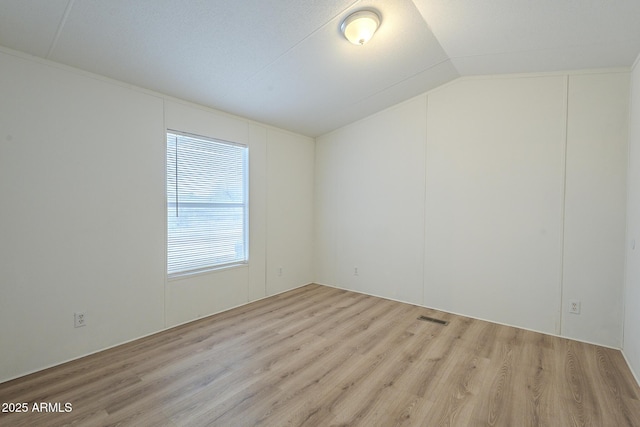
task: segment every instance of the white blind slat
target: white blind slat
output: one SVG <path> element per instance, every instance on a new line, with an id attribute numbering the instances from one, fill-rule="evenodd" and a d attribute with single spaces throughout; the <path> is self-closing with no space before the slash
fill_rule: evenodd
<path id="1" fill-rule="evenodd" d="M 247 187 L 248 150 L 246 146 L 172 131 L 167 131 L 167 218 L 168 230 L 167 253 L 167 271 L 170 276 L 247 262 L 248 256 L 247 230 L 248 226 Z"/>

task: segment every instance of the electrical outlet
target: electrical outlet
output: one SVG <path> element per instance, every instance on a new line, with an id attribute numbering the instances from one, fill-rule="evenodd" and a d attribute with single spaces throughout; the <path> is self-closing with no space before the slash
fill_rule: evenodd
<path id="1" fill-rule="evenodd" d="M 278 275 L 279 277 L 283 276 L 283 269 L 284 268 L 280 267 L 278 269 Z"/>
<path id="2" fill-rule="evenodd" d="M 570 300 L 569 305 L 569 313 L 576 314 L 580 314 L 581 306 L 581 302 L 578 300 Z"/>
<path id="3" fill-rule="evenodd" d="M 74 327 L 77 328 L 81 327 L 86 326 L 86 313 L 84 312 L 78 312 L 74 313 Z"/>
<path id="4" fill-rule="evenodd" d="M 359 274 L 358 267 L 354 267 L 354 276 L 358 276 Z"/>

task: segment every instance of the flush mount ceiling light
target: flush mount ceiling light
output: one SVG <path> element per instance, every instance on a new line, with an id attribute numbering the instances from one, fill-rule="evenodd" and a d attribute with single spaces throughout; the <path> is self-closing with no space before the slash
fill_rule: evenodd
<path id="1" fill-rule="evenodd" d="M 356 45 L 362 45 L 369 41 L 380 25 L 380 18 L 379 14 L 371 10 L 361 10 L 350 15 L 345 19 L 341 25 L 341 30 L 347 40 Z"/>

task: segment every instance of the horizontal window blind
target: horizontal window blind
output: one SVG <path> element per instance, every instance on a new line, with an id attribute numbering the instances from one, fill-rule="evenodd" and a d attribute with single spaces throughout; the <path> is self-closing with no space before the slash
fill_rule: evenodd
<path id="1" fill-rule="evenodd" d="M 247 262 L 248 257 L 247 232 L 248 225 L 247 192 L 248 148 L 242 145 L 174 131 L 167 131 L 167 218 L 168 230 L 167 253 L 167 269 L 169 277 Z"/>

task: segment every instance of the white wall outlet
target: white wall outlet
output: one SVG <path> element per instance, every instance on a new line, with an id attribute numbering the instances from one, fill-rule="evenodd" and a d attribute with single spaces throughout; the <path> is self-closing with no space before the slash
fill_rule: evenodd
<path id="1" fill-rule="evenodd" d="M 570 300 L 569 305 L 569 313 L 576 314 L 580 314 L 581 306 L 581 302 L 578 300 Z"/>
<path id="2" fill-rule="evenodd" d="M 358 266 L 354 267 L 354 276 L 358 276 L 359 274 L 358 267 L 356 267 Z"/>
<path id="3" fill-rule="evenodd" d="M 278 275 L 279 277 L 283 276 L 283 269 L 282 267 L 278 267 Z"/>
<path id="4" fill-rule="evenodd" d="M 84 312 L 77 312 L 75 313 L 74 314 L 74 327 L 76 328 L 86 326 L 86 313 Z"/>

